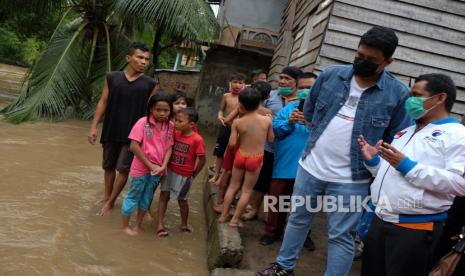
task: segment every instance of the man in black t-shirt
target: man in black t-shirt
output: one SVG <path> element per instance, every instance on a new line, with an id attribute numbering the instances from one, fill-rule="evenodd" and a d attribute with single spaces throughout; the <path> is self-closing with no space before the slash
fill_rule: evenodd
<path id="1" fill-rule="evenodd" d="M 88 137 L 88 142 L 95 145 L 97 138 L 97 126 L 103 119 L 103 127 L 100 141 L 103 147 L 103 160 L 102 165 L 104 172 L 105 193 L 102 201 L 105 205 L 97 214 L 102 216 L 111 211 L 117 198 L 126 184 L 133 155 L 129 150 L 129 141 L 128 136 L 131 129 L 135 122 L 140 118 L 146 115 L 146 105 L 150 95 L 155 93 L 156 87 L 156 83 L 154 79 L 144 75 L 144 71 L 149 63 L 149 52 L 145 44 L 133 43 L 130 48 L 126 57 L 127 65 L 123 71 L 108 72 L 104 85 L 101 97 L 97 105 L 96 111 L 93 119 Z"/>

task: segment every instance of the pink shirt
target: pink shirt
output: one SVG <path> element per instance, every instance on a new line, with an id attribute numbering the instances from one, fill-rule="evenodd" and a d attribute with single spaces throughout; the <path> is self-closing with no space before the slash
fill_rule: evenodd
<path id="1" fill-rule="evenodd" d="M 173 122 L 168 121 L 162 125 L 162 129 L 160 131 L 155 125 L 154 117 L 150 116 L 151 127 L 146 121 L 146 117 L 143 117 L 138 120 L 133 127 L 129 135 L 129 139 L 139 142 L 143 153 L 149 161 L 157 165 L 162 165 L 166 152 L 174 145 L 174 132 L 175 128 Z M 133 177 L 140 177 L 151 172 L 148 167 L 135 155 L 130 168 L 130 175 Z M 166 171 L 161 174 L 166 176 Z"/>

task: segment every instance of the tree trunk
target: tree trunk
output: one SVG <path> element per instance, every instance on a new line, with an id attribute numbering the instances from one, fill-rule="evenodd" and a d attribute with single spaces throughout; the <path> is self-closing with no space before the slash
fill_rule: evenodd
<path id="1" fill-rule="evenodd" d="M 151 64 L 152 69 L 149 74 L 152 77 L 154 77 L 156 71 L 154 70 L 158 67 L 159 57 L 159 51 L 161 39 L 161 37 L 163 33 L 163 29 L 162 25 L 159 25 L 156 31 L 152 47 L 151 51 L 152 53 L 152 66 Z"/>

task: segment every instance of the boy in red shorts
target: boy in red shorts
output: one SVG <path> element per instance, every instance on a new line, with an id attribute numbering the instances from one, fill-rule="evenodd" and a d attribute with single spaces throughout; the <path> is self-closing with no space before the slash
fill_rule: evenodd
<path id="1" fill-rule="evenodd" d="M 223 211 L 218 222 L 226 222 L 229 215 L 229 208 L 238 190 L 242 185 L 241 195 L 235 213 L 229 224 L 232 227 L 241 227 L 240 218 L 250 200 L 250 195 L 259 175 L 262 164 L 265 144 L 267 140 L 271 142 L 274 138 L 272 127 L 272 122 L 270 117 L 261 115 L 257 112 L 261 101 L 261 96 L 259 92 L 252 88 L 245 88 L 239 95 L 239 108 L 243 116 L 234 120 L 231 129 L 231 134 L 229 144 L 232 147 L 239 143 L 239 148 L 235 155 L 234 163 L 231 182 L 225 195 Z"/>

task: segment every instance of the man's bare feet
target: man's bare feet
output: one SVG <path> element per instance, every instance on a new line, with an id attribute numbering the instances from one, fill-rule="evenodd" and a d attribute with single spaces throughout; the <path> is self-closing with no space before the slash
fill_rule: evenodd
<path id="1" fill-rule="evenodd" d="M 137 232 L 136 232 L 128 226 L 128 227 L 123 228 L 123 232 L 130 236 L 134 236 L 138 234 Z"/>
<path id="2" fill-rule="evenodd" d="M 111 206 L 109 202 L 106 202 L 104 206 L 102 208 L 96 215 L 100 216 L 104 216 L 109 214 L 109 212 L 110 214 L 113 208 L 113 206 Z"/>
<path id="3" fill-rule="evenodd" d="M 146 212 L 144 216 L 143 220 L 147 222 L 151 222 L 155 219 L 154 218 L 150 212 Z"/>
<path id="4" fill-rule="evenodd" d="M 236 228 L 240 228 L 244 227 L 243 223 L 240 220 L 236 221 L 231 220 L 229 224 L 230 227 Z"/>
<path id="5" fill-rule="evenodd" d="M 254 209 L 250 209 L 250 210 L 241 216 L 241 219 L 246 220 L 252 220 L 257 218 L 257 214 L 258 210 Z"/>
<path id="6" fill-rule="evenodd" d="M 223 210 L 223 204 L 215 204 L 213 208 L 215 212 L 218 212 L 216 213 L 221 214 Z"/>

